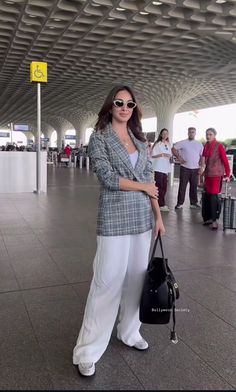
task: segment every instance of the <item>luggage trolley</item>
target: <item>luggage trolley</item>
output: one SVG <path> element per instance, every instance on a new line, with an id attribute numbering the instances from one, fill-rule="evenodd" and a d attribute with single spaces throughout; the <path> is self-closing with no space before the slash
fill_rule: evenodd
<path id="1" fill-rule="evenodd" d="M 61 166 L 69 166 L 70 162 L 70 160 L 68 156 L 66 154 L 62 153 L 60 155 L 60 161 L 59 159 L 60 165 Z"/>

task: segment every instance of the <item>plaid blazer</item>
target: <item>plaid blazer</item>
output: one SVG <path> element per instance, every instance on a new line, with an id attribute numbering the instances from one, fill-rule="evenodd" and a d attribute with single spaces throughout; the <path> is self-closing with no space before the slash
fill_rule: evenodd
<path id="1" fill-rule="evenodd" d="M 140 182 L 154 182 L 152 163 L 148 156 L 148 151 L 147 144 L 136 139 L 129 129 L 129 134 L 133 141 L 139 153 L 137 162 L 135 168 L 133 168 L 129 155 L 116 133 L 109 124 L 104 132 L 93 132 L 90 138 L 88 148 L 88 153 L 91 160 L 92 169 L 96 174 L 101 185 L 98 209 L 97 234 L 104 236 L 116 236 L 134 234 L 138 234 L 151 229 L 153 225 L 153 218 L 151 205 L 149 196 L 145 192 L 137 191 L 123 191 L 119 189 L 119 177 L 123 177 L 132 180 Z"/>

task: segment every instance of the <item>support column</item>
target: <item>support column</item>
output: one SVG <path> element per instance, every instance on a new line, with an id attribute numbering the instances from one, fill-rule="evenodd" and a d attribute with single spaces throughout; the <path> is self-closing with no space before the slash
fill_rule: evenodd
<path id="1" fill-rule="evenodd" d="M 169 132 L 169 139 L 171 144 L 173 144 L 173 125 L 174 117 L 176 113 L 177 109 L 177 105 L 171 105 L 163 103 L 156 109 L 157 115 L 157 133 L 156 137 L 157 137 L 161 129 L 166 128 Z M 171 173 L 169 173 L 168 177 L 170 185 L 173 186 L 174 180 L 174 164 L 172 164 L 171 167 Z"/>
<path id="2" fill-rule="evenodd" d="M 80 140 L 80 144 L 82 143 L 84 146 L 85 142 L 86 131 L 87 127 L 85 126 L 83 126 L 80 130 L 80 136 L 79 134 Z"/>
<path id="3" fill-rule="evenodd" d="M 168 105 L 169 104 L 164 104 L 160 106 L 159 106 L 156 111 L 157 115 L 157 124 L 158 134 L 162 128 L 164 128 L 168 129 L 169 133 L 169 137 L 171 144 L 173 140 L 173 125 L 174 117 L 176 113 L 177 109 L 177 107 L 173 107 Z"/>
<path id="4" fill-rule="evenodd" d="M 171 144 L 173 141 L 173 125 L 174 117 L 180 107 L 183 107 L 184 103 L 199 95 L 200 93 L 205 91 L 206 87 L 204 82 L 200 83 L 197 79 L 190 78 L 186 76 L 187 77 L 181 77 L 173 83 L 169 83 L 164 80 L 158 84 L 158 89 L 150 87 L 149 92 L 149 96 L 152 103 L 154 109 L 157 115 L 157 126 L 159 131 L 163 128 L 167 128 L 169 132 L 169 137 Z M 172 173 L 170 183 L 173 184 L 173 179 L 174 173 Z"/>
<path id="5" fill-rule="evenodd" d="M 54 130 L 52 127 L 48 126 L 46 127 L 45 125 L 42 130 L 42 131 L 44 135 L 44 137 L 50 138 L 49 139 L 48 145 L 50 146 L 51 144 L 51 137 Z"/>
<path id="6" fill-rule="evenodd" d="M 33 140 L 33 136 L 35 139 L 35 134 L 32 128 L 32 131 L 26 132 L 25 131 L 25 135 L 27 139 L 27 144 L 28 142 L 29 139 Z"/>
<path id="7" fill-rule="evenodd" d="M 73 128 L 73 126 L 66 118 L 59 116 L 53 115 L 49 115 L 49 116 L 45 118 L 45 122 L 51 129 L 56 131 L 57 133 L 57 146 L 60 150 L 62 147 L 62 142 L 64 142 L 64 136 L 67 129 L 69 129 Z"/>
<path id="8" fill-rule="evenodd" d="M 62 144 L 64 141 L 64 132 L 61 130 L 57 130 L 57 148 L 62 149 Z"/>
<path id="9" fill-rule="evenodd" d="M 43 129 L 44 138 L 48 138 L 50 140 L 44 144 L 46 144 L 46 149 L 48 152 L 49 148 L 50 144 L 51 146 L 51 137 L 52 131 L 48 129 Z"/>
<path id="10" fill-rule="evenodd" d="M 81 141 L 80 132 L 80 128 L 78 125 L 75 130 L 76 132 L 76 147 L 77 147 L 79 148 L 81 144 L 82 143 L 84 142 Z"/>

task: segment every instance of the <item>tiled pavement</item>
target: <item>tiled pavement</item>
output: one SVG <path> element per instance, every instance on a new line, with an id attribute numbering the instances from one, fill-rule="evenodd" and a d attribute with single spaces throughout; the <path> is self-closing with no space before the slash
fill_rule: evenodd
<path id="1" fill-rule="evenodd" d="M 150 349 L 145 352 L 139 352 L 125 346 L 116 339 L 114 330 L 110 345 L 98 364 L 95 377 L 86 379 L 79 376 L 76 368 L 72 364 L 72 351 L 81 324 L 85 302 L 92 273 L 92 265 L 96 244 L 95 230 L 98 193 L 99 189 L 95 176 L 85 170 L 49 167 L 49 185 L 47 194 L 0 194 L 0 390 L 148 390 L 235 390 L 236 384 L 236 233 L 229 231 L 223 234 L 222 227 L 215 233 L 202 226 L 200 212 L 189 209 L 188 196 L 183 209 L 176 212 L 174 208 L 178 182 L 169 190 L 168 201 L 171 211 L 163 214 L 167 232 L 164 238 L 165 253 L 180 285 L 181 297 L 177 304 L 177 327 L 179 342 L 176 346 L 169 341 L 169 325 L 156 326 L 142 325 L 142 333 L 150 344 Z"/>

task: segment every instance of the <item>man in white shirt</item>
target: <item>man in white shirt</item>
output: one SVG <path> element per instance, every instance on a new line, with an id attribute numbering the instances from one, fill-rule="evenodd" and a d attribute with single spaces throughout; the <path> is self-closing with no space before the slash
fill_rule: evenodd
<path id="1" fill-rule="evenodd" d="M 180 171 L 179 186 L 176 209 L 182 208 L 185 200 L 186 187 L 189 181 L 190 186 L 189 190 L 190 208 L 201 208 L 198 204 L 197 192 L 198 178 L 201 158 L 203 150 L 203 145 L 199 142 L 195 140 L 196 133 L 196 129 L 193 127 L 188 127 L 188 139 L 183 140 L 176 143 L 174 145 L 172 148 L 172 152 L 180 162 Z"/>

